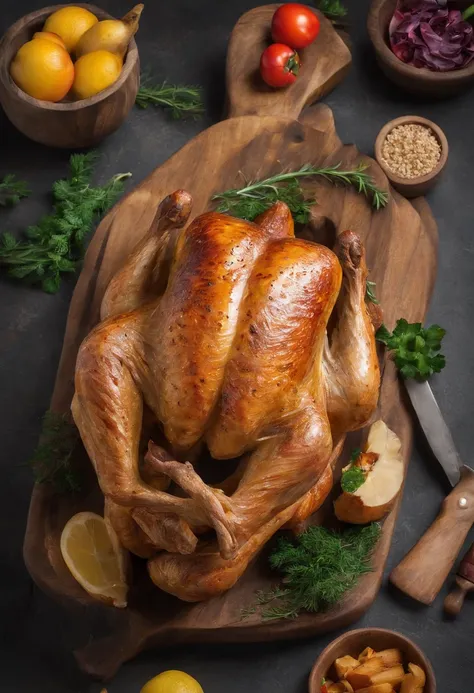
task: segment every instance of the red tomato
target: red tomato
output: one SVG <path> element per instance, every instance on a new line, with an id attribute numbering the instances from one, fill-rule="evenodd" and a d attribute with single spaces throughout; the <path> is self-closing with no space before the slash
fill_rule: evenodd
<path id="1" fill-rule="evenodd" d="M 320 26 L 319 19 L 311 9 L 305 5 L 294 3 L 287 3 L 278 8 L 273 16 L 271 28 L 272 40 L 277 43 L 284 43 L 296 49 L 301 49 L 306 47 L 312 43 L 319 34 Z"/>
<path id="2" fill-rule="evenodd" d="M 269 86 L 276 87 L 283 87 L 294 83 L 297 77 L 300 65 L 300 60 L 298 54 L 291 47 L 278 43 L 270 45 L 262 54 L 260 62 L 260 70 L 262 78 Z"/>

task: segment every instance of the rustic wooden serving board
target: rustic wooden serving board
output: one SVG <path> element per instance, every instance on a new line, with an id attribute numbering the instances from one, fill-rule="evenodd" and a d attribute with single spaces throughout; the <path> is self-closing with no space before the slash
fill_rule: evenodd
<path id="1" fill-rule="evenodd" d="M 108 282 L 149 227 L 161 199 L 179 187 L 189 191 L 194 199 L 193 217 L 212 207 L 212 194 L 241 185 L 243 177 L 257 179 L 310 163 L 316 165 L 341 163 L 352 168 L 365 159 L 380 187 L 388 187 L 386 178 L 375 162 L 361 155 L 354 146 L 343 146 L 337 135 L 331 110 L 324 106 L 312 107 L 296 120 L 299 112 L 288 111 L 288 93 L 261 91 L 267 115 L 245 115 L 225 120 L 200 134 L 154 172 L 115 207 L 98 228 L 87 253 L 70 308 L 62 355 L 52 401 L 53 410 L 68 412 L 73 394 L 74 366 L 79 344 L 98 320 L 101 300 Z M 111 637 L 93 642 L 76 654 L 80 665 L 87 672 L 105 679 L 113 675 L 120 664 L 146 648 L 169 642 L 256 641 L 302 636 L 335 629 L 355 621 L 370 606 L 379 589 L 398 510 L 398 503 L 383 525 L 383 534 L 374 557 L 374 572 L 365 576 L 347 599 L 327 613 L 301 615 L 297 620 L 265 623 L 256 615 L 242 621 L 241 610 L 255 603 L 255 591 L 274 585 L 264 554 L 254 562 L 234 588 L 222 596 L 203 603 L 188 605 L 156 589 L 149 580 L 143 564 L 137 560 L 128 609 L 121 611 L 102 607 L 111 627 Z M 348 227 L 360 234 L 365 243 L 372 276 L 390 328 L 401 315 L 412 321 L 423 321 L 436 275 L 437 231 L 427 203 L 421 199 L 411 204 L 393 191 L 387 208 L 376 213 L 364 197 L 353 191 L 316 181 L 306 182 L 309 194 L 317 199 L 312 222 L 303 231 L 304 236 L 321 241 Z M 93 602 L 70 575 L 59 552 L 59 537 L 66 521 L 78 510 L 102 510 L 102 498 L 84 451 L 80 451 L 78 460 L 88 481 L 82 493 L 72 497 L 58 496 L 39 486 L 34 489 L 23 551 L 29 571 L 39 586 L 59 597 L 89 605 Z M 380 400 L 380 415 L 402 440 L 404 459 L 408 463 L 412 437 L 411 422 L 392 363 L 386 363 Z M 337 72 L 340 77 L 350 61 L 350 54 L 327 22 L 323 22 L 324 31 L 331 31 L 340 53 L 323 77 L 307 70 L 299 100 L 298 110 L 324 90 Z M 251 94 L 244 98 L 231 80 L 235 33 L 230 46 L 228 69 L 230 112 L 244 111 Z M 242 18 L 234 31 L 238 32 L 249 16 L 257 14 L 267 27 L 274 7 L 255 9 Z M 330 499 L 314 519 L 317 523 L 332 518 Z M 284 99 L 283 118 L 275 115 Z M 339 462 L 341 467 L 348 457 L 348 449 Z"/>

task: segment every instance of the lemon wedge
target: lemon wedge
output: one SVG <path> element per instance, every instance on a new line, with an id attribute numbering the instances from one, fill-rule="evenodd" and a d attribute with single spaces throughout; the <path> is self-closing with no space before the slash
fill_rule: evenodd
<path id="1" fill-rule="evenodd" d="M 120 545 L 117 537 L 111 525 L 99 515 L 91 512 L 82 512 L 73 516 L 66 524 L 61 535 L 60 547 L 65 563 L 76 580 L 91 596 L 119 608 L 123 608 L 127 606 L 126 598 L 128 589 L 127 580 L 128 554 Z"/>

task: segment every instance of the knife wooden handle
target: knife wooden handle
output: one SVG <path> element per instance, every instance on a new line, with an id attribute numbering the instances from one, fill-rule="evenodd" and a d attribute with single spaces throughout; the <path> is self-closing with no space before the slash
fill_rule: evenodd
<path id="1" fill-rule="evenodd" d="M 456 576 L 456 585 L 444 600 L 444 611 L 450 616 L 454 618 L 459 614 L 463 606 L 467 594 L 474 591 L 474 583 L 471 582 L 459 576 Z"/>
<path id="2" fill-rule="evenodd" d="M 461 562 L 457 571 L 456 580 L 456 585 L 451 592 L 445 599 L 444 606 L 446 613 L 455 618 L 460 612 L 464 603 L 465 598 L 468 593 L 474 592 L 474 544 L 472 544 L 470 549 L 466 554 Z"/>
<path id="3" fill-rule="evenodd" d="M 465 467 L 461 476 L 461 480 L 449 496 L 444 501 L 441 512 L 431 527 L 390 575 L 391 582 L 402 591 L 414 599 L 428 605 L 434 601 L 450 571 L 474 521 L 474 473 Z"/>

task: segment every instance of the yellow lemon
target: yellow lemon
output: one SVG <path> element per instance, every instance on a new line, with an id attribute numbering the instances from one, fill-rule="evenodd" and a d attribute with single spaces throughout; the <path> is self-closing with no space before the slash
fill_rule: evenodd
<path id="1" fill-rule="evenodd" d="M 82 512 L 73 516 L 65 526 L 61 535 L 60 544 L 61 553 L 67 566 L 74 577 L 85 590 L 92 596 L 120 608 L 125 607 L 128 588 L 126 579 L 128 554 L 123 550 L 111 525 L 102 517 L 91 512 Z"/>
<path id="2" fill-rule="evenodd" d="M 35 98 L 52 102 L 57 102 L 64 98 L 68 92 L 74 80 L 74 68 L 71 58 L 65 49 L 48 39 L 36 38 L 21 46 L 11 64 L 10 73 L 13 80 L 24 92 Z"/>
<path id="3" fill-rule="evenodd" d="M 113 84 L 119 76 L 122 68 L 122 60 L 117 56 L 105 50 L 99 50 L 82 56 L 75 64 L 75 75 L 73 87 L 74 95 L 79 99 L 84 99 L 95 95 Z"/>
<path id="4" fill-rule="evenodd" d="M 145 686 L 141 689 L 140 693 L 204 693 L 201 685 L 192 677 L 185 672 L 174 670 L 169 670 L 158 675 L 146 683 Z"/>
<path id="5" fill-rule="evenodd" d="M 42 39 L 51 41 L 55 43 L 65 49 L 67 48 L 64 42 L 61 37 L 54 33 L 45 31 L 36 32 L 33 36 L 33 39 Z"/>
<path id="6" fill-rule="evenodd" d="M 87 9 L 70 5 L 58 10 L 49 16 L 45 23 L 43 31 L 56 33 L 63 39 L 69 52 L 74 51 L 75 47 L 82 35 L 98 22 L 98 18 Z"/>

